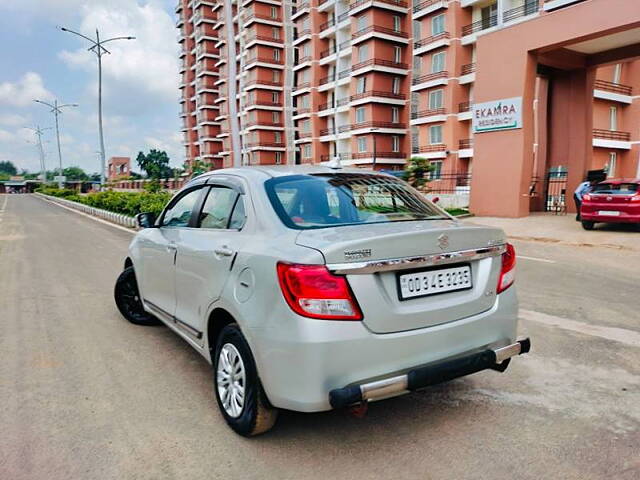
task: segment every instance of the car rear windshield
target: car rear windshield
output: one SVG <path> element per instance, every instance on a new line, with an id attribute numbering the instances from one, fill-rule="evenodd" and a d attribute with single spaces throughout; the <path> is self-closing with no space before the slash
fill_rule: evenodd
<path id="1" fill-rule="evenodd" d="M 391 176 L 364 174 L 335 174 L 285 176 L 271 179 L 265 183 L 268 196 L 275 210 L 285 225 L 291 228 L 302 229 L 324 228 L 334 226 L 439 219 L 449 219 L 446 214 L 403 181 Z"/>
<path id="2" fill-rule="evenodd" d="M 594 186 L 592 191 L 593 193 L 608 194 L 630 195 L 635 194 L 638 190 L 639 185 L 636 183 L 623 183 L 617 184 L 605 183 L 601 183 Z"/>

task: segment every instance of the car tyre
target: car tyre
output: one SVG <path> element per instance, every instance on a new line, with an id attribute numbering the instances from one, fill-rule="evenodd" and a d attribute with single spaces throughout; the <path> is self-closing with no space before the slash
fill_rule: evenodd
<path id="1" fill-rule="evenodd" d="M 219 334 L 213 354 L 214 389 L 220 411 L 228 425 L 237 433 L 246 437 L 262 434 L 271 429 L 275 423 L 278 415 L 278 410 L 269 404 L 257 373 L 255 362 L 248 344 L 237 324 L 233 323 L 224 327 Z"/>
<path id="2" fill-rule="evenodd" d="M 114 291 L 114 296 L 117 307 L 121 314 L 130 322 L 137 325 L 149 326 L 162 324 L 157 318 L 144 310 L 135 274 L 134 268 L 131 266 L 124 269 L 117 279 Z"/>
<path id="3" fill-rule="evenodd" d="M 586 230 L 593 230 L 594 228 L 595 222 L 591 221 L 584 221 L 584 220 L 580 223 L 582 223 L 582 227 Z"/>

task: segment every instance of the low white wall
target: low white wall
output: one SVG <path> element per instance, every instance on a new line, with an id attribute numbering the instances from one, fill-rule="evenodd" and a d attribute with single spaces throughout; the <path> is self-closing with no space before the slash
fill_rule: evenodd
<path id="1" fill-rule="evenodd" d="M 444 208 L 465 208 L 465 209 L 469 207 L 469 193 L 445 194 L 429 193 L 424 195 L 427 199 L 432 200 L 435 198 L 439 198 L 437 205 Z"/>
<path id="2" fill-rule="evenodd" d="M 128 227 L 136 228 L 136 223 L 134 218 L 123 214 L 120 214 L 97 208 L 91 207 L 87 205 L 61 198 L 42 194 L 40 193 L 35 193 L 35 195 L 40 196 L 58 204 L 98 217 L 116 224 Z"/>

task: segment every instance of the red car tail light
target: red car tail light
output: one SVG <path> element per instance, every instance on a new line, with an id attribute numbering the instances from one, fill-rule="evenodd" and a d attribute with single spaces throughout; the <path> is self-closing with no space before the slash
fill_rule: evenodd
<path id="1" fill-rule="evenodd" d="M 634 202 L 640 202 L 640 193 L 636 193 L 631 197 L 631 201 Z"/>
<path id="2" fill-rule="evenodd" d="M 515 279 L 516 255 L 514 247 L 510 243 L 506 243 L 506 251 L 502 254 L 501 261 L 501 270 L 498 281 L 497 290 L 498 295 L 510 287 L 514 283 Z"/>
<path id="3" fill-rule="evenodd" d="M 298 314 L 310 318 L 336 320 L 362 320 L 362 314 L 345 277 L 334 275 L 323 265 L 307 265 L 278 263 L 277 269 L 280 286 L 286 301 L 292 310 Z"/>
<path id="4" fill-rule="evenodd" d="M 589 194 L 585 194 L 582 196 L 582 200 L 583 202 L 585 201 L 589 201 L 591 200 L 591 196 Z"/>

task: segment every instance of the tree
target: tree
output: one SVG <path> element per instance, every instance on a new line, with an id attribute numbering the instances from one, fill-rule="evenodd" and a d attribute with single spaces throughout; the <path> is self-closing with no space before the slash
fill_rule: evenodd
<path id="1" fill-rule="evenodd" d="M 404 171 L 404 179 L 414 187 L 417 188 L 421 188 L 424 184 L 428 182 L 427 174 L 435 168 L 430 164 L 429 160 L 421 157 L 412 157 L 405 166 Z"/>
<path id="2" fill-rule="evenodd" d="M 169 165 L 169 158 L 166 152 L 154 149 L 151 149 L 148 154 L 145 155 L 141 150 L 136 159 L 138 165 L 147 175 L 147 177 L 153 179 L 168 178 L 172 176 L 172 171 Z"/>
<path id="3" fill-rule="evenodd" d="M 202 161 L 198 159 L 194 159 L 190 165 L 185 164 L 184 166 L 185 170 L 189 171 L 193 177 L 197 176 L 208 171 L 207 165 Z"/>
<path id="4" fill-rule="evenodd" d="M 63 169 L 63 174 L 67 180 L 76 180 L 85 181 L 89 178 L 87 174 L 80 167 L 74 166 L 70 166 L 72 167 L 67 167 Z"/>
<path id="5" fill-rule="evenodd" d="M 17 169 L 14 164 L 10 161 L 0 161 L 0 173 L 4 173 L 11 176 L 17 174 Z"/>

